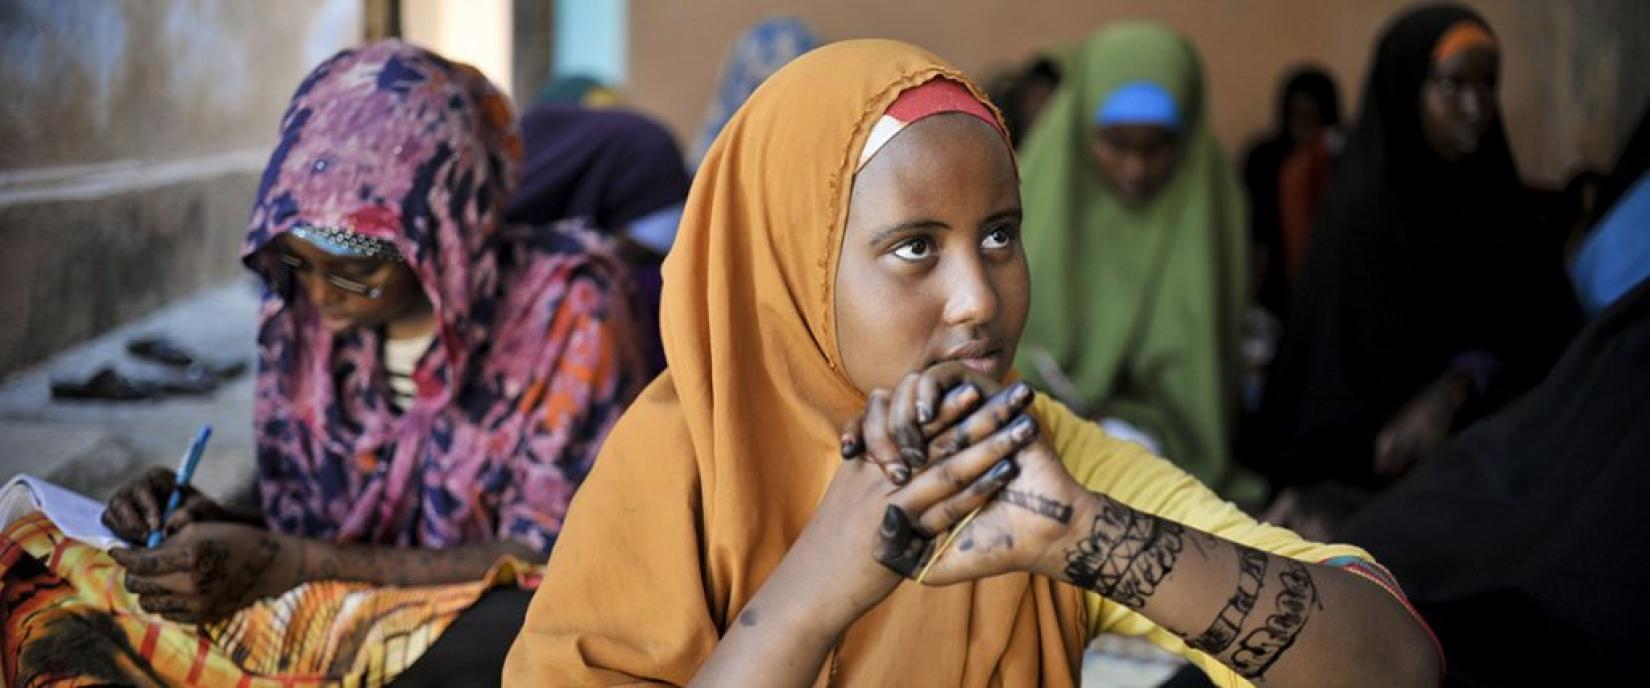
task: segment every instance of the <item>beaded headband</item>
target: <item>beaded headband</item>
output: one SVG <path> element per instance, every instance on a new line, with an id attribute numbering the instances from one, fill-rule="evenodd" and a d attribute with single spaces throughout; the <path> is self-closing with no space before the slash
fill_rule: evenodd
<path id="1" fill-rule="evenodd" d="M 336 227 L 325 227 L 310 225 L 299 225 L 290 230 L 290 234 L 311 244 L 334 256 L 345 257 L 365 257 L 397 262 L 405 262 L 404 258 L 392 242 L 386 239 L 372 237 Z"/>

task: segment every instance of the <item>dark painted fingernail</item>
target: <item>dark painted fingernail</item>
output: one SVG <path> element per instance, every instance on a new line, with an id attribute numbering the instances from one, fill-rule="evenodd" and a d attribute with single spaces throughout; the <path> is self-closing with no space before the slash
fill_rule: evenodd
<path id="1" fill-rule="evenodd" d="M 995 464 L 988 472 L 986 479 L 991 482 L 1007 482 L 1017 477 L 1019 470 L 1017 463 L 1010 458 L 1004 458 Z"/>
<path id="2" fill-rule="evenodd" d="M 891 469 L 891 479 L 895 484 L 904 485 L 910 478 L 910 473 L 908 469 L 903 466 L 896 466 Z"/>
<path id="3" fill-rule="evenodd" d="M 965 406 L 973 404 L 978 399 L 979 389 L 971 383 L 967 383 L 952 390 L 948 395 L 950 403 L 957 404 Z"/>
<path id="4" fill-rule="evenodd" d="M 1036 428 L 1034 420 L 1029 416 L 1022 415 L 1019 419 L 1015 421 L 1010 430 L 1010 437 L 1017 442 L 1024 442 L 1028 440 L 1035 431 Z"/>
<path id="5" fill-rule="evenodd" d="M 849 435 L 843 435 L 841 439 L 841 450 L 842 458 L 847 459 L 855 458 L 863 452 L 863 446 L 859 438 Z"/>
<path id="6" fill-rule="evenodd" d="M 1030 397 L 1032 390 L 1030 386 L 1023 381 L 1015 384 L 1014 388 L 1011 392 L 1010 396 L 1012 403 L 1019 404 L 1024 402 Z"/>
<path id="7" fill-rule="evenodd" d="M 915 448 L 905 447 L 900 449 L 900 454 L 907 464 L 914 467 L 921 467 L 926 464 L 926 456 L 923 451 Z"/>
<path id="8" fill-rule="evenodd" d="M 927 403 L 919 402 L 916 406 L 916 418 L 919 423 L 925 424 L 931 422 L 933 418 L 933 412 Z"/>

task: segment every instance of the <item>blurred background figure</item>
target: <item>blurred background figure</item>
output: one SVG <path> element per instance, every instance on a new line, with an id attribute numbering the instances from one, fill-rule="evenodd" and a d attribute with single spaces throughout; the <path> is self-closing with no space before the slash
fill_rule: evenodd
<path id="1" fill-rule="evenodd" d="M 1277 99 L 1276 127 L 1267 138 L 1253 145 L 1245 157 L 1244 178 L 1250 201 L 1250 229 L 1254 251 L 1252 279 L 1258 284 L 1256 301 L 1276 318 L 1285 314 L 1290 292 L 1306 250 L 1308 236 L 1332 173 L 1334 163 L 1344 143 L 1338 90 L 1331 75 L 1317 66 L 1295 67 L 1283 84 Z"/>
<path id="2" fill-rule="evenodd" d="M 1038 120 L 1061 82 L 1062 69 L 1056 59 L 1045 54 L 1038 54 L 1022 65 L 988 80 L 986 88 L 990 97 L 998 107 L 1016 148 L 1022 148 L 1031 128 Z"/>
<path id="3" fill-rule="evenodd" d="M 1314 229 L 1299 289 L 1286 321 L 1282 347 L 1267 383 L 1260 422 L 1268 442 L 1263 452 L 1275 480 L 1284 485 L 1311 485 L 1327 479 L 1374 490 L 1410 469 L 1466 421 L 1496 408 L 1538 381 L 1575 328 L 1574 306 L 1560 268 L 1561 231 L 1529 221 L 1529 200 L 1507 145 L 1497 96 L 1503 47 L 1479 15 L 1458 6 L 1433 6 L 1409 12 L 1392 23 L 1379 41 L 1357 121 Z"/>
<path id="4" fill-rule="evenodd" d="M 703 117 L 689 162 L 689 168 L 697 168 L 712 143 L 733 114 L 766 79 L 788 62 L 820 45 L 820 41 L 806 23 L 794 17 L 775 17 L 759 22 L 748 30 L 728 49 L 713 97 Z"/>
<path id="5" fill-rule="evenodd" d="M 1025 240 L 1034 297 L 1016 369 L 1087 416 L 1105 420 L 1113 433 L 1134 437 L 1229 496 L 1259 499 L 1259 483 L 1241 482 L 1229 459 L 1236 410 L 1238 326 L 1244 304 L 1245 251 L 1242 190 L 1206 124 L 1203 71 L 1195 49 L 1172 29 L 1152 22 L 1119 22 L 1100 30 L 1077 51 L 1061 87 L 1023 148 L 1021 166 Z"/>
<path id="6" fill-rule="evenodd" d="M 590 108 L 608 108 L 620 105 L 622 101 L 620 94 L 592 76 L 579 74 L 568 76 L 558 77 L 540 89 L 534 99 L 534 104 L 549 104 Z"/>
<path id="7" fill-rule="evenodd" d="M 525 155 L 521 183 L 509 204 L 509 221 L 539 225 L 566 219 L 585 219 L 612 242 L 615 250 L 629 265 L 641 346 L 649 379 L 665 367 L 657 329 L 661 283 L 660 266 L 673 241 L 690 181 L 678 146 L 668 131 L 643 114 L 615 109 L 593 109 L 557 104 L 542 104 L 526 112 L 521 122 Z"/>
<path id="8" fill-rule="evenodd" d="M 1650 113 L 1647 113 L 1624 148 L 1612 172 L 1598 180 L 1595 187 L 1581 203 L 1581 218 L 1567 247 L 1568 270 L 1581 308 L 1588 319 L 1595 318 L 1609 305 L 1650 275 Z"/>
<path id="9" fill-rule="evenodd" d="M 1614 293 L 1540 384 L 1514 403 L 1463 430 L 1414 473 L 1377 498 L 1341 529 L 1340 537 L 1368 549 L 1390 568 L 1437 634 L 1448 658 L 1449 685 L 1563 685 L 1585 675 L 1591 685 L 1630 685 L 1638 679 L 1638 620 L 1650 612 L 1650 593 L 1638 578 L 1618 573 L 1650 566 L 1650 555 L 1642 544 L 1650 538 L 1650 511 L 1643 498 L 1650 485 L 1650 345 L 1650 282 L 1645 281 L 1645 225 L 1641 208 L 1637 242 L 1638 278 L 1622 293 Z M 1514 662 L 1506 652 L 1510 646 L 1540 647 L 1539 657 Z"/>

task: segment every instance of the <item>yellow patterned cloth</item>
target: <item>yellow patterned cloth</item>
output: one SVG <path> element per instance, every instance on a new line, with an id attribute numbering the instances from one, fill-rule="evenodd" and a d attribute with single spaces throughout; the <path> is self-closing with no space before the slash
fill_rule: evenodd
<path id="1" fill-rule="evenodd" d="M 463 610 L 494 586 L 535 588 L 543 569 L 506 557 L 482 579 L 471 583 L 411 588 L 388 588 L 359 583 L 325 582 L 304 584 L 278 597 L 263 600 L 222 621 L 206 625 L 180 624 L 143 611 L 123 583 L 124 570 L 102 550 L 66 537 L 43 514 L 35 513 L 12 523 L 0 535 L 0 684 L 13 687 L 103 685 L 300 686 L 322 685 L 379 686 L 391 681 L 420 657 Z"/>

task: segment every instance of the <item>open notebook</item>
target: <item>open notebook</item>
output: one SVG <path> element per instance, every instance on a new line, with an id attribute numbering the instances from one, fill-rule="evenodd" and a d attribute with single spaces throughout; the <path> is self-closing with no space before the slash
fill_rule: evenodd
<path id="1" fill-rule="evenodd" d="M 19 473 L 0 488 L 0 530 L 6 527 L 16 520 L 34 511 L 42 511 L 67 536 L 105 550 L 127 544 L 102 524 L 101 517 L 106 505 L 102 503 L 34 476 Z"/>

